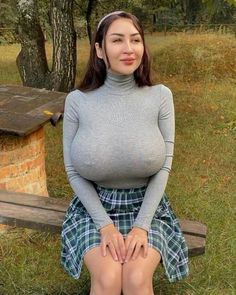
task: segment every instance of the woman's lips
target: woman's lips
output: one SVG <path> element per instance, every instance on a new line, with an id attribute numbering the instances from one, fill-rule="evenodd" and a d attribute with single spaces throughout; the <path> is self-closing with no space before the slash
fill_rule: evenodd
<path id="1" fill-rule="evenodd" d="M 120 60 L 125 64 L 128 65 L 132 65 L 134 63 L 135 59 L 124 59 Z"/>

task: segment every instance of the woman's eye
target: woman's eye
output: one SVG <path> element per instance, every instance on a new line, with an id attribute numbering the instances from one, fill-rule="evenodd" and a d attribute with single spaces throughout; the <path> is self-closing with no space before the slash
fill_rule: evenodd
<path id="1" fill-rule="evenodd" d="M 138 43 L 142 41 L 139 39 L 134 39 L 133 42 Z"/>
<path id="2" fill-rule="evenodd" d="M 121 42 L 123 40 L 119 39 L 115 39 L 114 38 L 113 43 Z"/>

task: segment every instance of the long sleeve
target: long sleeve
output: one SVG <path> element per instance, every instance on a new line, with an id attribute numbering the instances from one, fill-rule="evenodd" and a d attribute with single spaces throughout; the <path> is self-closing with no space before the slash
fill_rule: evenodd
<path id="1" fill-rule="evenodd" d="M 79 127 L 79 120 L 77 111 L 79 103 L 78 104 L 79 99 L 78 94 L 76 95 L 72 92 L 66 97 L 65 104 L 63 124 L 63 151 L 65 170 L 67 174 L 67 177 L 71 187 L 74 192 L 79 198 L 82 203 L 93 220 L 97 229 L 99 229 L 104 226 L 113 222 L 106 212 L 99 199 L 99 197 L 94 187 L 92 182 L 80 176 L 76 171 L 72 163 L 71 156 L 71 145 Z"/>
<path id="2" fill-rule="evenodd" d="M 175 120 L 173 98 L 172 93 L 169 88 L 162 85 L 161 94 L 161 102 L 158 119 L 158 125 L 162 135 L 165 143 L 166 153 L 165 161 L 161 169 L 155 174 L 150 177 L 147 188 L 145 193 L 143 202 L 133 226 L 136 226 L 144 229 L 148 231 L 151 225 L 153 217 L 162 197 L 166 187 L 168 179 L 172 164 L 173 154 L 174 148 L 175 126 Z"/>

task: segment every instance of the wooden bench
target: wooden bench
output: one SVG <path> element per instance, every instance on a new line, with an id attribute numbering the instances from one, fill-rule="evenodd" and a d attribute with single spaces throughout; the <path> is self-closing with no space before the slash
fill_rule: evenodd
<path id="1" fill-rule="evenodd" d="M 69 200 L 65 200 L 28 194 L 5 191 L 6 190 L 0 190 L 0 224 L 10 225 L 11 226 L 28 228 L 47 232 L 60 233 L 65 212 L 69 204 Z M 189 256 L 194 256 L 202 254 L 205 252 L 206 226 L 200 222 L 185 220 L 180 220 L 181 228 L 185 237 L 189 250 Z"/>

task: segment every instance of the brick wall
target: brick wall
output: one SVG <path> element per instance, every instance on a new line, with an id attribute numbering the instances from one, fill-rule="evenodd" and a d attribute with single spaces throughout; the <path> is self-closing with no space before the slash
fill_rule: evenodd
<path id="1" fill-rule="evenodd" d="M 11 136 L 7 135 L 0 135 L 0 189 L 18 192 L 22 192 L 36 194 L 44 196 L 48 196 L 45 171 L 45 145 L 44 132 L 43 128 L 41 128 L 29 135 L 24 137 Z"/>

